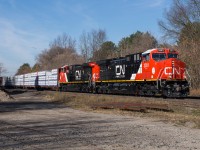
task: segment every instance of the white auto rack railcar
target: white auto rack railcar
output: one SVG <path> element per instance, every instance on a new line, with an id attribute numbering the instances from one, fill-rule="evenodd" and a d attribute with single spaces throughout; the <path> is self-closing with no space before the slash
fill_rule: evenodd
<path id="1" fill-rule="evenodd" d="M 0 83 L 2 87 L 10 87 L 27 88 L 50 88 L 54 89 L 57 88 L 58 84 L 58 69 L 51 69 L 53 70 L 44 71 L 34 72 L 25 74 L 17 75 L 13 77 L 8 78 L 1 77 L 0 79 Z"/>

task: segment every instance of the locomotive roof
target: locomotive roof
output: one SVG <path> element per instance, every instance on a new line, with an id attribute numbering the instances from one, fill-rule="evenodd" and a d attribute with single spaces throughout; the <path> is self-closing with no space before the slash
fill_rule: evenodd
<path id="1" fill-rule="evenodd" d="M 114 59 L 106 59 L 104 60 L 100 60 L 96 62 L 98 65 L 105 64 L 107 64 L 112 60 Z"/>
<path id="2" fill-rule="evenodd" d="M 142 55 L 150 53 L 155 50 L 156 50 L 155 47 L 154 49 L 150 49 L 142 53 Z"/>
<path id="3" fill-rule="evenodd" d="M 139 53 L 135 53 L 127 55 L 124 57 L 128 57 L 133 55 L 142 54 L 140 51 Z"/>
<path id="4" fill-rule="evenodd" d="M 175 50 L 166 48 L 153 48 L 155 49 L 150 49 L 142 53 L 142 55 L 151 53 L 153 51 L 157 50 L 159 52 L 176 52 L 177 53 Z"/>

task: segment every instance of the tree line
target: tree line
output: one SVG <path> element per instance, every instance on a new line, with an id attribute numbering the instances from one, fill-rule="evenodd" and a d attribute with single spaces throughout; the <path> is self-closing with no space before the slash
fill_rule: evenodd
<path id="1" fill-rule="evenodd" d="M 142 52 L 147 49 L 157 47 L 158 43 L 156 39 L 148 32 L 142 32 L 138 31 L 134 33 L 127 37 L 121 39 L 117 46 L 113 41 L 108 41 L 106 31 L 101 29 L 99 29 L 86 32 L 85 31 L 80 35 L 79 45 L 76 45 L 76 41 L 68 34 L 64 33 L 56 38 L 49 44 L 49 48 L 42 51 L 36 58 L 36 63 L 32 68 L 28 63 L 24 63 L 18 70 L 16 74 L 21 74 L 43 70 L 48 70 L 66 65 L 75 64 L 80 64 L 85 62 L 96 61 L 116 57 L 122 57 L 128 54 L 138 52 Z M 77 46 L 78 46 L 80 54 L 78 53 Z"/>
<path id="2" fill-rule="evenodd" d="M 96 29 L 89 31 L 83 31 L 79 38 L 78 45 L 76 40 L 66 33 L 60 35 L 50 42 L 49 47 L 41 52 L 36 58 L 36 64 L 32 67 L 26 63 L 21 66 L 18 70 L 16 74 L 20 74 L 25 73 L 43 70 L 47 70 L 60 67 L 67 64 L 78 64 L 91 61 L 95 61 L 109 58 L 118 57 L 122 57 L 128 54 L 145 51 L 145 50 L 157 47 L 167 47 L 175 49 L 179 51 L 180 57 L 187 65 L 187 70 L 191 77 L 192 81 L 192 88 L 200 88 L 200 68 L 199 70 L 200 62 L 200 46 L 199 48 L 200 40 L 200 0 L 174 0 L 169 10 L 164 12 L 164 18 L 158 22 L 159 26 L 163 32 L 163 39 L 165 39 L 163 43 L 158 43 L 157 39 L 149 32 L 144 32 L 138 31 L 133 33 L 128 36 L 121 39 L 118 44 L 108 40 L 106 31 L 102 29 Z M 170 41 L 168 43 L 165 41 Z"/>

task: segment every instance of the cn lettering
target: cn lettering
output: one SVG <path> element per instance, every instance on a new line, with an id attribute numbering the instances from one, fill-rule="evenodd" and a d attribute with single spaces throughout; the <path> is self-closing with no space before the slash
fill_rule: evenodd
<path id="1" fill-rule="evenodd" d="M 81 80 L 81 70 L 76 70 L 75 74 L 76 80 Z"/>
<path id="2" fill-rule="evenodd" d="M 165 67 L 164 71 L 165 75 L 169 75 L 176 74 L 180 75 L 180 68 L 176 69 L 178 68 L 172 67 Z"/>
<path id="3" fill-rule="evenodd" d="M 124 75 L 125 75 L 125 65 L 116 65 L 116 69 L 115 72 L 116 70 L 116 74 L 117 76 Z"/>

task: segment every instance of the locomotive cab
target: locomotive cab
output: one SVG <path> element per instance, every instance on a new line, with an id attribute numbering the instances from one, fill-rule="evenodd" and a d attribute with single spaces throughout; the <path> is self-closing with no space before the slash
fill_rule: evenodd
<path id="1" fill-rule="evenodd" d="M 58 71 L 58 79 L 59 83 L 64 83 L 68 82 L 67 74 L 69 73 L 69 66 L 65 65 L 65 66 L 59 68 Z"/>
<path id="2" fill-rule="evenodd" d="M 175 50 L 166 49 L 162 48 L 164 49 L 155 49 L 147 50 L 146 52 L 142 53 L 142 61 L 143 79 L 149 81 L 156 81 L 156 85 L 159 90 L 163 92 L 162 94 L 165 96 L 169 97 L 180 96 L 186 96 L 189 92 L 189 87 L 185 74 L 186 70 L 186 66 L 184 62 L 180 61 L 178 58 L 178 54 Z"/>
<path id="3" fill-rule="evenodd" d="M 150 50 L 142 54 L 142 64 L 144 72 L 144 79 L 151 80 L 159 79 L 172 80 L 184 80 L 186 79 L 185 72 L 185 67 L 186 69 L 185 63 L 179 60 L 178 58 L 178 54 L 176 51 L 168 49 L 153 49 L 155 50 Z"/>

